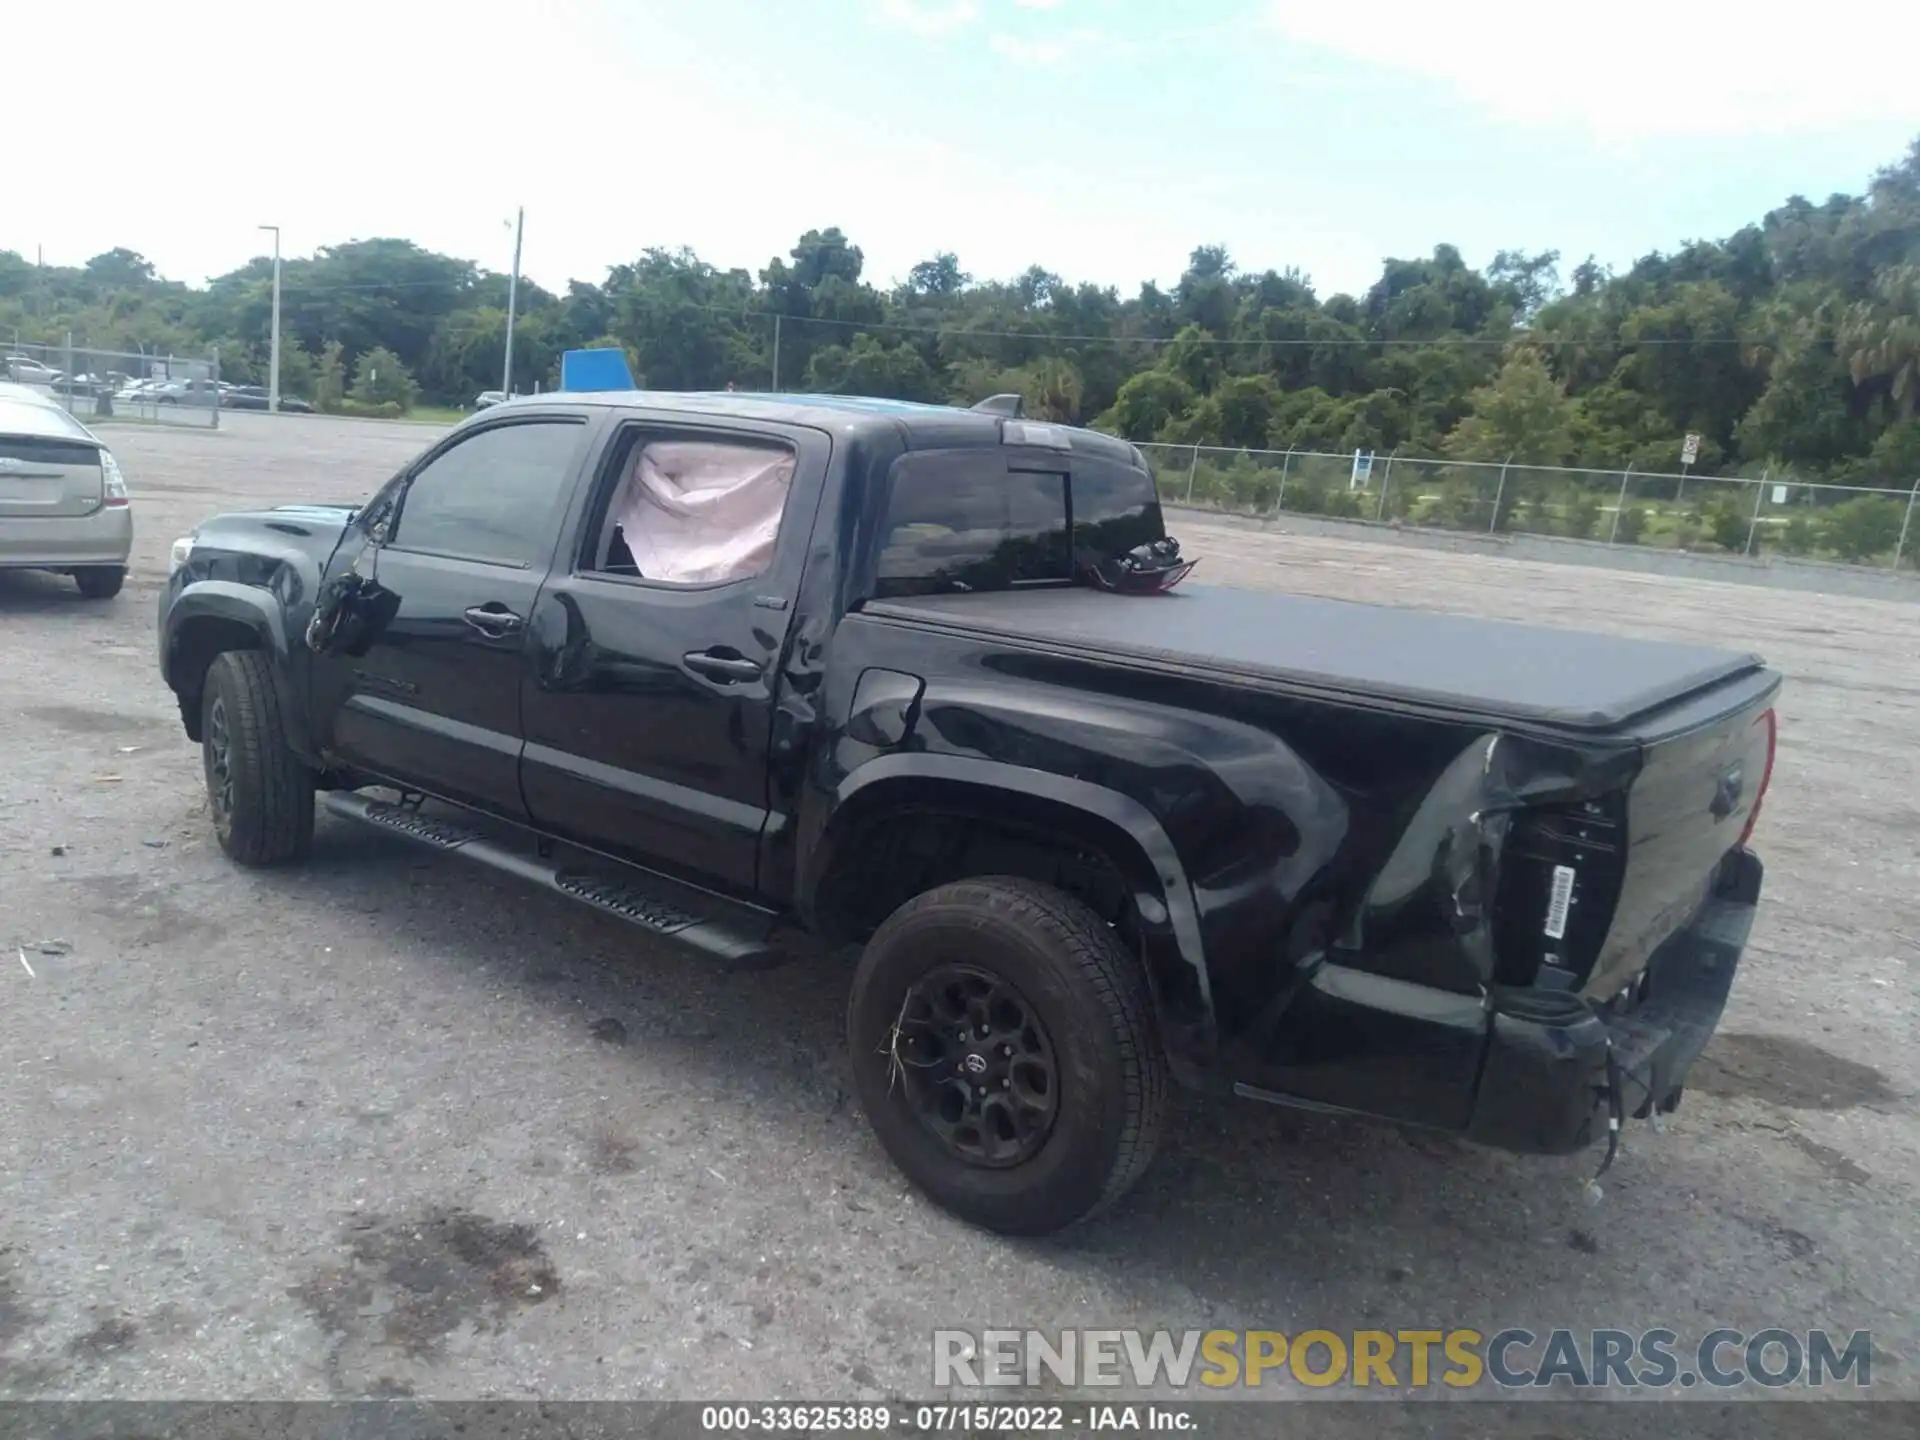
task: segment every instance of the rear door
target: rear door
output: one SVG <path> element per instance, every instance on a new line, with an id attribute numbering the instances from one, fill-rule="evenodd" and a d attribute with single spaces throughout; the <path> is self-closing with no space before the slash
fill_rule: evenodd
<path id="1" fill-rule="evenodd" d="M 329 652 L 314 661 L 315 723 L 326 753 L 341 765 L 362 769 L 435 795 L 513 819 L 526 816 L 519 785 L 521 659 L 527 628 L 590 437 L 589 412 L 542 412 L 460 430 L 413 467 L 401 483 L 396 509 L 376 544 L 352 531 L 358 546 L 343 544 L 329 578 L 351 567 L 371 580 L 376 601 L 365 608 L 376 617 L 355 653 Z"/>
<path id="2" fill-rule="evenodd" d="M 0 402 L 0 520 L 89 516 L 100 508 L 105 495 L 99 445 L 59 407 L 28 402 Z"/>
<path id="3" fill-rule="evenodd" d="M 753 894 L 760 837 L 770 823 L 768 755 L 782 657 L 830 452 L 827 435 L 798 427 L 713 425 L 692 429 L 634 419 L 603 449 L 608 458 L 584 507 L 581 538 L 538 597 L 521 696 L 526 742 L 521 775 L 530 812 L 539 826 L 568 840 L 723 890 Z M 734 490 L 716 504 L 694 503 L 680 513 L 626 502 L 642 450 Z M 712 525 L 682 523 L 699 510 L 731 515 Z"/>

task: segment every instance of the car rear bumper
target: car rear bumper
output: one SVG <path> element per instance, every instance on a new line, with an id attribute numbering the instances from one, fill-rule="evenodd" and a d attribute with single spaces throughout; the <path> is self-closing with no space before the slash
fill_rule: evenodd
<path id="1" fill-rule="evenodd" d="M 1690 924 L 1663 943 L 1648 963 L 1644 993 L 1630 1012 L 1598 1012 L 1569 993 L 1510 992 L 1496 1000 L 1486 1058 L 1467 1136 L 1475 1141 L 1521 1153 L 1565 1154 L 1586 1148 L 1606 1133 L 1609 1047 L 1617 1064 L 1623 1114 L 1639 1117 L 1676 1108 L 1689 1070 L 1717 1028 L 1748 938 L 1764 877 L 1762 862 L 1750 851 L 1736 850 L 1726 857 L 1705 903 Z"/>
<path id="2" fill-rule="evenodd" d="M 0 568 L 32 568 L 59 569 L 85 565 L 125 565 L 132 546 L 133 524 L 130 506 L 105 507 L 87 516 L 48 518 L 0 518 Z"/>

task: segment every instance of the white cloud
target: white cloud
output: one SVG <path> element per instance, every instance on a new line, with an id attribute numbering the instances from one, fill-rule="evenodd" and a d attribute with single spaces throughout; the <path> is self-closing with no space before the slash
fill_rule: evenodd
<path id="1" fill-rule="evenodd" d="M 1808 12 L 1792 18 L 1731 7 L 1723 0 L 1616 0 L 1602 7 L 1544 7 L 1532 0 L 1481 0 L 1469 13 L 1417 0 L 1339 6 L 1314 0 L 1267 0 L 1265 24 L 1290 40 L 1441 83 L 1497 118 L 1527 125 L 1560 124 L 1582 127 L 1604 142 L 1800 133 L 1851 124 L 1914 120 L 1912 65 L 1920 46 L 1920 8 L 1904 0 L 1866 0 L 1844 16 Z"/>
<path id="2" fill-rule="evenodd" d="M 1018 8 L 1033 10 L 1049 10 L 1055 8 L 1062 3 L 1062 0 L 1014 0 Z"/>
<path id="3" fill-rule="evenodd" d="M 929 0 L 881 0 L 878 13 L 882 19 L 891 24 L 928 38 L 938 38 L 955 33 L 976 23 L 979 18 L 979 9 L 974 0 L 948 0 L 944 3 L 933 3 Z"/>
<path id="4" fill-rule="evenodd" d="M 1045 66 L 1058 64 L 1067 57 L 1069 46 L 1064 39 L 1028 39 L 1006 33 L 996 33 L 989 37 L 989 45 L 997 54 L 1016 63 Z"/>
<path id="5" fill-rule="evenodd" d="M 1326 274 L 1378 247 L 1351 234 L 1320 233 L 1303 216 L 1247 222 L 1235 199 L 1169 176 L 1147 207 L 1127 202 L 1111 174 L 896 132 L 830 106 L 798 110 L 780 86 L 745 84 L 727 55 L 627 0 L 547 0 L 538 25 L 526 25 L 523 0 L 329 0 L 325 26 L 306 9 L 251 0 L 200 0 L 193 26 L 150 25 L 151 0 L 94 0 L 87 14 L 102 36 L 87 52 L 88 83 L 104 95 L 146 95 L 157 74 L 220 96 L 221 113 L 261 119 L 221 126 L 218 150 L 187 167 L 131 144 L 125 107 L 75 105 L 72 76 L 56 66 L 18 68 L 6 94 L 20 115 L 59 117 L 58 143 L 22 143 L 10 149 L 0 201 L 0 247 L 70 265 L 117 244 L 140 250 L 168 277 L 197 283 L 267 251 L 272 241 L 255 226 L 278 223 L 288 257 L 354 238 L 397 235 L 503 272 L 511 261 L 513 207 L 526 205 L 525 274 L 554 290 L 572 277 L 595 281 L 651 246 L 689 246 L 714 265 L 758 269 L 812 224 L 839 224 L 866 252 L 870 277 L 883 284 L 938 250 L 953 249 L 976 276 L 1012 276 L 1036 261 L 1073 277 L 1133 286 L 1144 277 L 1177 277 L 1196 234 L 1221 237 L 1239 253 L 1273 252 Z M 0 3 L 6 39 L 26 54 L 58 54 L 73 32 L 56 8 Z M 900 196 L 924 194 L 930 175 L 957 204 L 903 205 Z M 565 94 L 533 93 L 528 76 L 565 75 Z M 337 83 L 348 100 L 316 110 L 309 96 Z M 743 157 L 791 156 L 794 163 L 753 163 L 751 184 L 739 183 Z M 84 156 L 113 156 L 105 171 L 84 174 Z M 179 115 L 143 111 L 163 132 Z M 227 37 L 216 54 L 205 48 L 208 33 Z M 515 37 L 504 63 L 500 36 Z"/>

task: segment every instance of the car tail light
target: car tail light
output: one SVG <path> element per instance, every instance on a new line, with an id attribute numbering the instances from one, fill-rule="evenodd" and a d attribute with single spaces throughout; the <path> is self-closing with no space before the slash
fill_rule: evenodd
<path id="1" fill-rule="evenodd" d="M 1775 711 L 1769 707 L 1753 723 L 1766 726 L 1766 755 L 1759 786 L 1744 829 L 1737 844 L 1737 848 L 1744 848 L 1753 833 L 1769 788 L 1774 767 L 1777 744 L 1777 721 Z"/>
<path id="2" fill-rule="evenodd" d="M 126 507 L 131 503 L 123 475 L 110 451 L 102 449 L 100 453 L 100 460 L 103 476 L 104 506 L 108 508 Z"/>

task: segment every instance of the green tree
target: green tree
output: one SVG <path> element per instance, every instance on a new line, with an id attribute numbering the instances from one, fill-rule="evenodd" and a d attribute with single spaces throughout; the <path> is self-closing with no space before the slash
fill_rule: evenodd
<path id="1" fill-rule="evenodd" d="M 1536 350 L 1517 349 L 1490 384 L 1472 392 L 1469 413 L 1446 439 L 1448 455 L 1462 460 L 1509 461 L 1523 465 L 1555 465 L 1563 463 L 1573 447 L 1574 409 Z"/>
<path id="2" fill-rule="evenodd" d="M 328 340 L 323 345 L 315 370 L 312 398 L 317 409 L 323 412 L 336 413 L 341 409 L 346 392 L 344 348 L 338 340 Z"/>
<path id="3" fill-rule="evenodd" d="M 1870 298 L 1851 307 L 1842 330 L 1852 376 L 1858 384 L 1881 383 L 1903 419 L 1920 414 L 1920 263 L 1909 263 L 1875 275 Z"/>
<path id="4" fill-rule="evenodd" d="M 407 368 L 398 356 L 383 347 L 377 347 L 361 354 L 354 367 L 350 398 L 364 405 L 394 405 L 403 413 L 411 408 L 416 394 L 415 382 Z"/>
<path id="5" fill-rule="evenodd" d="M 1113 407 L 1102 417 L 1103 427 L 1128 439 L 1153 440 L 1170 422 L 1188 416 L 1199 400 L 1194 387 L 1178 375 L 1156 369 L 1140 372 L 1122 386 Z"/>

